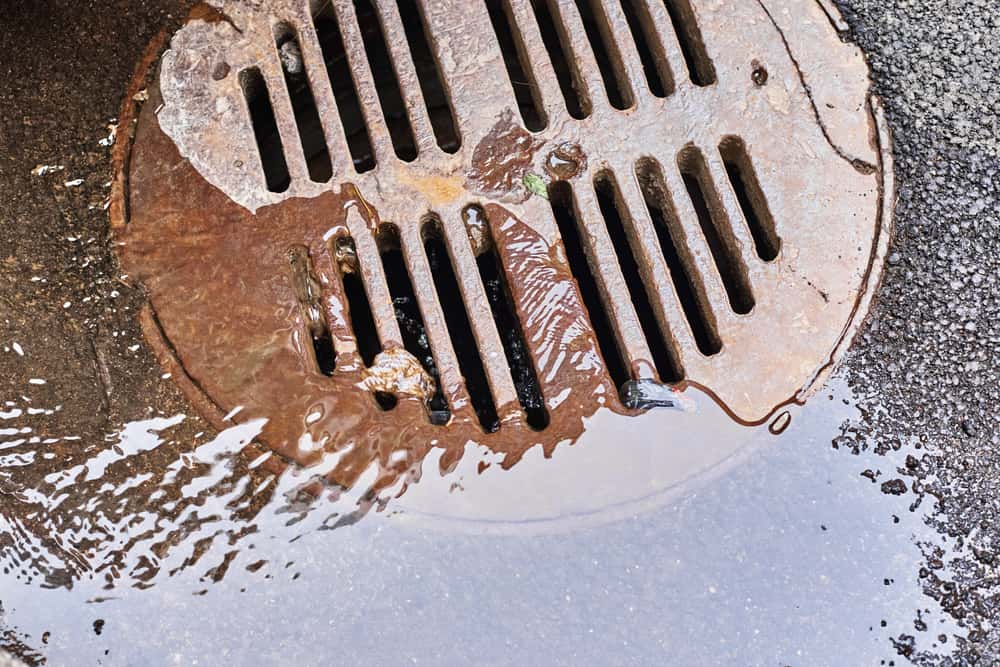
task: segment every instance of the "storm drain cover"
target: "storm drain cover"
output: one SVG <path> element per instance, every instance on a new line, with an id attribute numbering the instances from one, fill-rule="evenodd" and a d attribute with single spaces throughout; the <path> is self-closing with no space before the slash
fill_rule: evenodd
<path id="1" fill-rule="evenodd" d="M 861 53 L 840 39 L 836 11 L 814 0 L 275 0 L 200 6 L 170 40 L 168 49 L 139 74 L 116 153 L 122 166 L 113 209 L 116 244 L 125 273 L 149 293 L 142 324 L 161 361 L 215 423 L 266 415 L 261 442 L 286 459 L 309 465 L 330 451 L 342 453 L 330 475 L 346 486 L 374 459 L 386 475 L 400 474 L 434 447 L 454 462 L 471 442 L 515 462 L 534 446 L 547 453 L 579 438 L 600 410 L 605 432 L 659 422 L 694 387 L 709 394 L 738 422 L 761 424 L 813 391 L 849 344 L 879 280 L 892 202 L 888 141 Z"/>

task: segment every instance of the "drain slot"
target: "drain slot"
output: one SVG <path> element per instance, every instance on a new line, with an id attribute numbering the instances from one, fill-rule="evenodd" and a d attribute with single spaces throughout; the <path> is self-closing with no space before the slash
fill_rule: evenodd
<path id="1" fill-rule="evenodd" d="M 709 356 L 720 353 L 722 345 L 712 311 L 686 242 L 686 237 L 677 217 L 671 196 L 665 184 L 659 164 L 650 158 L 637 162 L 636 174 L 646 206 L 658 238 L 662 255 L 670 272 L 672 283 L 699 350 L 702 354 Z"/>
<path id="2" fill-rule="evenodd" d="M 338 20 L 332 4 L 328 4 L 314 17 L 314 27 L 316 31 L 345 136 L 355 169 L 359 173 L 372 170 L 376 164 L 373 150 L 363 112 L 347 57 L 343 39 Z"/>
<path id="3" fill-rule="evenodd" d="M 669 332 L 661 330 L 630 242 L 625 226 L 629 214 L 613 174 L 607 170 L 603 170 L 594 178 L 594 187 L 598 203 L 632 302 L 661 382 L 676 383 L 683 379 L 684 373 L 672 348 Z"/>
<path id="4" fill-rule="evenodd" d="M 721 142 L 719 147 L 728 176 L 752 235 L 758 256 L 765 262 L 773 261 L 780 253 L 781 241 L 776 231 L 775 223 L 765 196 L 761 188 L 744 141 L 740 137 L 730 136 Z"/>
<path id="5" fill-rule="evenodd" d="M 336 241 L 336 255 L 345 297 L 347 302 L 350 322 L 355 338 L 358 353 L 366 367 L 372 367 L 376 357 L 383 349 L 366 289 L 361 276 L 361 267 L 353 239 L 348 236 L 341 236 Z M 374 398 L 383 410 L 392 410 L 398 401 L 394 395 L 384 392 L 374 392 Z"/>
<path id="6" fill-rule="evenodd" d="M 650 15 L 647 3 L 643 0 L 621 0 L 621 5 L 640 58 L 650 93 L 659 98 L 667 97 L 674 92 L 674 83 L 667 59 Z"/>
<path id="7" fill-rule="evenodd" d="M 617 45 L 611 32 L 606 15 L 598 0 L 576 0 L 577 7 L 604 83 L 609 102 L 615 109 L 624 110 L 630 108 L 633 104 L 632 93 Z"/>
<path id="8" fill-rule="evenodd" d="M 549 185 L 548 189 L 550 205 L 560 233 L 569 266 L 577 284 L 609 376 L 617 387 L 622 387 L 631 377 L 618 345 L 612 325 L 612 319 L 606 309 L 582 242 L 578 214 L 571 186 L 566 181 L 558 181 Z"/>
<path id="9" fill-rule="evenodd" d="M 755 304 L 748 277 L 728 219 L 714 185 L 703 154 L 697 147 L 689 146 L 682 151 L 678 159 L 678 163 L 686 188 L 727 293 L 732 310 L 739 315 L 751 313 Z"/>
<path id="10" fill-rule="evenodd" d="M 537 432 L 548 426 L 549 417 L 532 359 L 526 344 L 523 332 L 510 291 L 507 274 L 504 269 L 493 237 L 493 243 L 477 257 L 479 273 L 484 286 L 496 327 L 500 336 L 519 401 L 526 415 L 528 425 Z M 492 233 L 492 226 L 479 206 L 469 206 L 463 212 L 467 227 L 480 225 L 485 221 Z"/>
<path id="11" fill-rule="evenodd" d="M 380 17 L 377 10 L 370 0 L 355 0 L 356 16 L 382 111 L 396 155 L 399 159 L 409 162 L 417 158 L 417 149 L 411 125 L 394 66 L 386 41 Z"/>
<path id="12" fill-rule="evenodd" d="M 336 365 L 336 354 L 329 328 L 324 316 L 321 300 L 321 287 L 315 276 L 307 248 L 303 246 L 294 246 L 288 250 L 288 259 L 291 271 L 293 284 L 312 343 L 316 367 L 323 375 L 332 376 Z"/>
<path id="13" fill-rule="evenodd" d="M 382 350 L 370 305 L 362 280 L 355 272 L 343 272 L 342 279 L 346 298 L 348 302 L 351 323 L 357 345 L 358 352 L 366 366 L 372 366 L 375 358 Z"/>
<path id="14" fill-rule="evenodd" d="M 397 4 L 430 121 L 439 147 L 447 153 L 454 153 L 462 146 L 452 107 L 437 58 L 431 49 L 427 24 L 420 5 L 414 0 L 398 0 Z"/>
<path id="15" fill-rule="evenodd" d="M 435 381 L 435 392 L 428 402 L 428 408 L 432 422 L 436 424 L 447 424 L 450 418 L 450 408 L 443 394 L 438 369 L 432 352 L 423 318 L 414 291 L 412 281 L 403 256 L 398 228 L 390 224 L 383 224 L 378 235 L 378 244 L 382 264 L 403 343 L 406 350 L 420 361 L 421 365 Z"/>
<path id="16" fill-rule="evenodd" d="M 292 106 L 303 152 L 311 180 L 315 182 L 328 182 L 332 176 L 332 165 L 325 138 L 324 130 L 305 69 L 298 38 L 290 26 L 282 24 L 275 28 L 276 45 L 281 56 L 282 68 L 286 87 Z"/>
<path id="17" fill-rule="evenodd" d="M 325 330 L 312 337 L 315 358 L 319 369 L 321 373 L 327 376 L 332 376 L 336 366 L 336 354 L 332 339 L 328 331 Z"/>
<path id="18" fill-rule="evenodd" d="M 550 0 L 531 0 L 543 42 L 554 70 L 569 114 L 576 119 L 583 119 L 590 115 L 590 102 L 585 93 L 586 88 L 576 67 L 576 61 L 573 57 L 568 37 L 565 33 L 565 28 L 554 18 L 556 14 Z"/>
<path id="19" fill-rule="evenodd" d="M 521 33 L 514 20 L 509 0 L 486 0 L 487 10 L 504 60 L 511 86 L 525 126 L 529 130 L 535 132 L 542 130 L 547 126 L 547 119 L 539 96 L 537 83 L 534 79 Z"/>
<path id="20" fill-rule="evenodd" d="M 432 216 L 424 222 L 422 230 L 426 255 L 434 278 L 435 287 L 444 315 L 448 331 L 473 408 L 484 431 L 491 433 L 497 431 L 500 426 L 499 419 L 484 366 L 478 350 L 478 343 L 473 332 L 465 304 L 445 241 L 440 222 Z"/>
<path id="21" fill-rule="evenodd" d="M 240 78 L 256 141 L 261 164 L 268 190 L 277 193 L 286 191 L 290 184 L 290 177 L 274 111 L 266 83 L 259 68 L 253 67 L 245 70 L 241 73 Z"/>
<path id="22" fill-rule="evenodd" d="M 670 17 L 681 50 L 688 67 L 691 82 L 698 86 L 704 87 L 714 84 L 717 80 L 714 66 L 707 52 L 695 14 L 689 0 L 663 0 Z"/>

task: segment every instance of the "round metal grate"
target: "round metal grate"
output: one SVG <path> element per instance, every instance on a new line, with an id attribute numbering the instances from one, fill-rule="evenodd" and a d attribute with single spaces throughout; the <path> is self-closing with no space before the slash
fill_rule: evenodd
<path id="1" fill-rule="evenodd" d="M 499 0 L 275 1 L 198 8 L 153 68 L 141 110 L 129 103 L 118 154 L 123 164 L 113 212 L 119 254 L 126 273 L 149 292 L 144 329 L 175 379 L 211 418 L 267 416 L 262 442 L 286 458 L 311 465 L 332 453 L 325 477 L 347 487 L 375 460 L 386 480 L 398 478 L 438 447 L 446 468 L 473 442 L 501 456 L 506 467 L 540 444 L 546 454 L 579 438 L 599 411 L 603 432 L 651 438 L 690 386 L 709 392 L 736 421 L 761 424 L 815 389 L 849 343 L 878 283 L 893 203 L 888 139 L 860 52 L 838 38 L 834 10 L 815 0 Z"/>

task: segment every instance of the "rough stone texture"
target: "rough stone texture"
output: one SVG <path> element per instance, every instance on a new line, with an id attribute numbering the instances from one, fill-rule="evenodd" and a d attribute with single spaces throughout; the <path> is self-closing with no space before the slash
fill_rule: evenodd
<path id="1" fill-rule="evenodd" d="M 999 66 L 1000 20 L 991 1 L 852 0 L 839 2 L 856 40 L 867 53 L 894 132 L 899 202 L 896 211 L 896 236 L 880 301 L 849 362 L 852 382 L 870 416 L 866 423 L 851 426 L 837 445 L 852 448 L 903 449 L 912 453 L 901 473 L 919 500 L 937 504 L 932 521 L 951 546 L 946 555 L 939 544 L 924 546 L 928 564 L 920 571 L 928 594 L 970 631 L 951 658 L 921 654 L 909 656 L 920 664 L 995 664 L 1000 658 L 1000 571 L 1000 420 L 996 414 L 1000 398 L 1000 196 L 998 192 L 1000 95 L 995 84 Z M 910 639 L 902 636 L 897 647 L 903 655 L 910 653 Z"/>

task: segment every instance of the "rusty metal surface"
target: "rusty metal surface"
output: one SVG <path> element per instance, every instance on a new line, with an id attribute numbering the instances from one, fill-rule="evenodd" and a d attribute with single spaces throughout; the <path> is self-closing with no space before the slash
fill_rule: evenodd
<path id="1" fill-rule="evenodd" d="M 578 438 L 597 411 L 655 429 L 659 416 L 626 410 L 619 402 L 565 255 L 549 202 L 531 184 L 566 179 L 577 197 L 587 255 L 633 379 L 660 380 L 594 194 L 593 179 L 604 170 L 613 170 L 629 213 L 630 238 L 659 323 L 685 372 L 677 390 L 694 384 L 707 390 L 739 421 L 759 424 L 815 389 L 854 335 L 879 279 L 892 208 L 890 149 L 877 101 L 869 97 L 866 65 L 856 49 L 841 42 L 825 8 L 811 0 L 694 1 L 692 7 L 719 80 L 710 86 L 693 85 L 663 4 L 647 3 L 677 88 L 664 99 L 651 95 L 620 4 L 601 2 L 634 103 L 623 112 L 610 104 L 575 4 L 556 4 L 580 68 L 579 87 L 592 106 L 585 120 L 570 117 L 528 2 L 512 3 L 548 127 L 534 134 L 524 129 L 485 5 L 435 0 L 422 5 L 462 143 L 453 155 L 438 149 L 395 3 L 377 2 L 419 155 L 410 163 L 396 159 L 350 2 L 334 1 L 377 165 L 372 171 L 356 173 L 305 1 L 277 0 L 269 3 L 227 3 L 194 19 L 173 36 L 135 125 L 127 183 L 114 210 L 119 253 L 124 269 L 150 296 L 144 325 L 155 346 L 178 361 L 184 384 L 216 419 L 239 408 L 233 419 L 268 418 L 261 441 L 291 460 L 325 466 L 329 478 L 347 487 L 375 460 L 386 482 L 415 473 L 429 449 L 443 447 L 442 468 L 456 463 L 467 443 L 480 443 L 511 465 L 537 444 L 546 452 Z M 477 269 L 475 232 L 471 237 L 461 213 L 471 203 L 484 207 L 551 420 L 543 431 L 528 428 Z M 700 351 L 671 282 L 633 167 L 643 157 L 658 161 L 722 342 L 722 351 L 708 357 Z M 419 225 L 427 214 L 440 219 L 501 423 L 497 433 L 484 433 L 471 407 L 424 249 Z M 452 418 L 446 426 L 431 423 L 425 406 L 426 380 L 406 356 L 375 246 L 375 234 L 386 221 L 395 224 Z M 678 171 L 678 156 L 691 144 L 704 155 L 756 304 L 748 314 L 735 313 Z M 334 170 L 330 183 L 311 182 L 293 112 L 284 90 L 273 27 L 288 23 L 296 29 Z M 772 213 L 782 249 L 773 262 L 760 260 L 717 147 L 729 135 L 743 139 Z M 282 194 L 267 190 L 238 74 L 247 67 L 260 67 L 271 97 L 292 183 Z M 386 359 L 367 369 L 359 357 L 338 274 L 335 240 L 352 236 Z M 338 359 L 332 377 L 319 372 L 309 342 L 311 314 L 287 253 L 304 246 Z M 397 392 L 399 406 L 385 413 L 372 398 L 371 389 Z M 576 168 L 561 171 L 569 153 Z"/>

